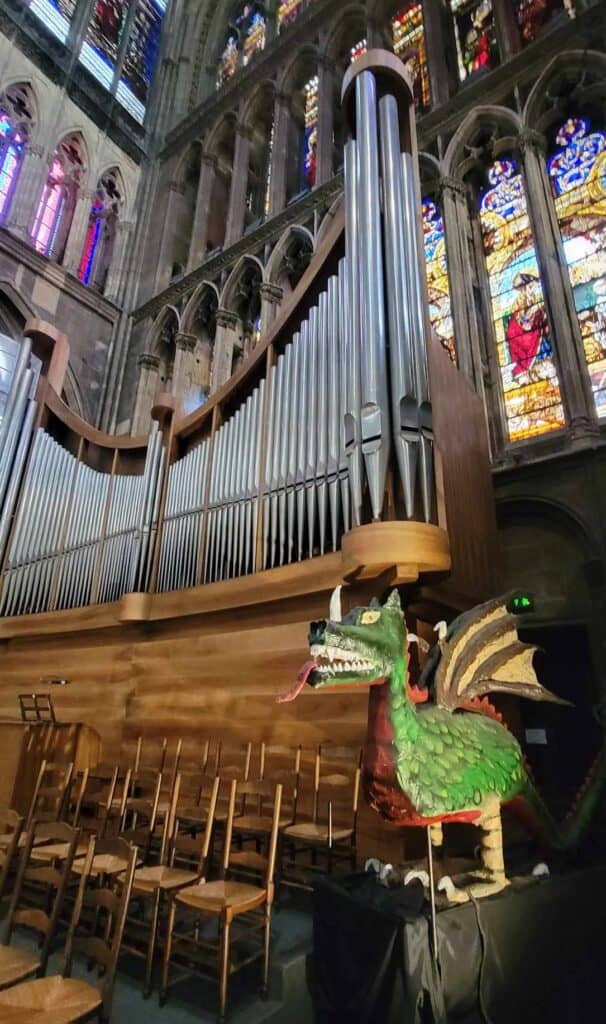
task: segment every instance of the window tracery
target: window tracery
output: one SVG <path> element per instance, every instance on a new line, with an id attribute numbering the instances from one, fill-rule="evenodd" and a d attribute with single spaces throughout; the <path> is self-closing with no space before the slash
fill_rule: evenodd
<path id="1" fill-rule="evenodd" d="M 391 20 L 394 53 L 401 59 L 412 78 L 416 106 L 423 111 L 430 106 L 430 89 L 423 19 L 423 10 L 421 2 L 417 0 L 402 8 Z"/>
<path id="2" fill-rule="evenodd" d="M 32 231 L 32 241 L 38 252 L 60 262 L 63 257 L 84 170 L 81 141 L 76 134 L 62 140 L 52 157 L 48 176 L 39 203 Z"/>
<path id="3" fill-rule="evenodd" d="M 548 170 L 569 274 L 597 413 L 601 417 L 606 416 L 606 131 L 592 131 L 589 120 L 584 118 L 569 118 L 558 130 L 555 141 L 558 148 L 548 162 Z"/>
<path id="4" fill-rule="evenodd" d="M 26 147 L 30 137 L 33 120 L 33 111 L 27 86 L 18 84 L 10 87 L 0 99 L 0 219 L 4 218 L 8 212 L 17 183 Z"/>
<path id="5" fill-rule="evenodd" d="M 318 76 L 314 75 L 304 86 L 305 103 L 304 108 L 304 124 L 302 166 L 302 184 L 304 189 L 311 189 L 315 186 L 316 174 L 317 133 L 318 123 L 318 93 L 319 83 Z"/>
<path id="6" fill-rule="evenodd" d="M 120 209 L 122 202 L 122 195 L 118 172 L 114 168 L 100 179 L 92 201 L 87 234 L 79 269 L 79 277 L 83 284 L 88 285 L 103 293 L 112 258 Z"/>
<path id="7" fill-rule="evenodd" d="M 491 69 L 498 64 L 498 53 L 492 5 L 491 0 L 449 0 L 453 15 L 459 72 L 461 82 L 478 71 Z"/>
<path id="8" fill-rule="evenodd" d="M 441 212 L 433 199 L 425 198 L 422 202 L 422 213 L 430 321 L 442 345 L 448 352 L 452 361 L 456 363 L 456 357 L 449 285 L 444 226 Z"/>
<path id="9" fill-rule="evenodd" d="M 480 202 L 480 223 L 490 287 L 490 294 L 507 429 L 510 441 L 519 441 L 542 435 L 566 425 L 540 278 L 521 174 L 513 158 L 494 161 L 489 170 L 487 187 L 482 191 Z"/>

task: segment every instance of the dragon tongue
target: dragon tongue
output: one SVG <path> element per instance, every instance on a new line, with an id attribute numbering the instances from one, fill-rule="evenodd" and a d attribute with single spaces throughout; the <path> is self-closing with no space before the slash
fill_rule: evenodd
<path id="1" fill-rule="evenodd" d="M 298 696 L 305 685 L 312 671 L 318 667 L 314 660 L 308 660 L 300 669 L 294 686 L 288 691 L 280 695 L 275 699 L 279 703 L 284 703 L 294 701 Z"/>

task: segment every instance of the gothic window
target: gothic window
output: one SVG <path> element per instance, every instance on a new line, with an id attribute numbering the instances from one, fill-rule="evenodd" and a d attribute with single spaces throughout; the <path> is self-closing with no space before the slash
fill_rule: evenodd
<path id="1" fill-rule="evenodd" d="M 556 15 L 565 10 L 573 17 L 573 5 L 572 0 L 512 0 L 515 14 L 523 44 L 525 45 L 533 41 L 549 21 Z"/>
<path id="2" fill-rule="evenodd" d="M 62 42 L 66 43 L 77 4 L 75 0 L 29 0 L 29 8 L 47 28 L 53 34 Z"/>
<path id="3" fill-rule="evenodd" d="M 498 64 L 498 54 L 492 5 L 492 0 L 449 0 L 453 14 L 460 81 L 463 81 L 477 71 L 492 69 Z"/>
<path id="4" fill-rule="evenodd" d="M 238 66 L 238 36 L 237 32 L 234 28 L 228 36 L 224 49 L 220 57 L 217 78 L 217 88 L 219 88 L 231 77 L 235 74 Z"/>
<path id="5" fill-rule="evenodd" d="M 265 193 L 264 206 L 264 213 L 266 217 L 269 216 L 271 204 L 271 191 L 272 175 L 273 157 L 274 145 L 275 123 L 272 119 L 271 129 L 269 138 L 267 158 L 267 169 Z"/>
<path id="6" fill-rule="evenodd" d="M 399 56 L 412 78 L 416 106 L 423 111 L 430 106 L 430 90 L 424 30 L 422 4 L 418 0 L 403 7 L 391 20 L 394 53 Z"/>
<path id="7" fill-rule="evenodd" d="M 244 65 L 248 64 L 254 55 L 264 49 L 266 40 L 266 23 L 265 18 L 261 11 L 253 7 L 244 39 L 242 61 Z"/>
<path id="8" fill-rule="evenodd" d="M 100 292 L 104 290 L 113 253 L 120 208 L 122 201 L 122 190 L 117 170 L 110 170 L 99 182 L 91 206 L 88 230 L 79 269 L 79 277 L 83 284 L 89 285 Z"/>
<path id="9" fill-rule="evenodd" d="M 352 63 L 360 57 L 366 52 L 367 48 L 367 41 L 365 37 L 356 43 L 351 47 L 350 52 L 350 63 Z"/>
<path id="10" fill-rule="evenodd" d="M 38 252 L 60 262 L 63 257 L 77 199 L 79 187 L 84 169 L 81 143 L 78 135 L 71 135 L 62 140 L 52 157 L 49 174 L 40 199 L 32 231 L 32 241 Z"/>
<path id="11" fill-rule="evenodd" d="M 454 338 L 443 219 L 441 212 L 433 199 L 426 198 L 422 202 L 422 211 L 428 292 L 430 321 L 441 343 L 448 352 L 452 360 L 456 362 Z"/>
<path id="12" fill-rule="evenodd" d="M 127 20 L 129 5 L 128 0 L 97 0 L 94 5 L 92 14 L 80 54 L 80 61 L 104 87 L 111 89 L 115 75 L 121 41 Z"/>
<path id="13" fill-rule="evenodd" d="M 304 126 L 301 176 L 302 180 L 302 189 L 311 190 L 315 184 L 316 175 L 317 130 L 318 126 L 318 76 L 316 75 L 309 80 L 304 87 Z"/>
<path id="14" fill-rule="evenodd" d="M 489 281 L 492 312 L 503 393 L 505 416 L 509 440 L 513 442 L 535 437 L 564 426 L 565 421 L 559 384 L 543 297 L 543 293 L 531 231 L 522 176 L 513 158 L 494 161 L 488 172 L 488 179 L 480 200 L 480 222 Z"/>
<path id="15" fill-rule="evenodd" d="M 0 100 L 0 218 L 6 218 L 17 182 L 26 146 L 30 136 L 31 126 L 33 122 L 33 113 L 27 86 L 18 84 L 8 88 Z"/>
<path id="16" fill-rule="evenodd" d="M 117 99 L 132 115 L 139 123 L 143 123 L 159 51 L 162 22 L 166 10 L 167 0 L 138 0 L 126 48 L 122 70 L 116 93 Z"/>
<path id="17" fill-rule="evenodd" d="M 556 136 L 557 150 L 547 163 L 567 263 L 598 416 L 606 416 L 606 132 L 592 130 L 588 119 L 571 118 L 562 125 Z"/>
<path id="18" fill-rule="evenodd" d="M 302 8 L 302 0 L 284 0 L 280 2 L 277 9 L 277 20 L 278 32 L 295 21 Z"/>

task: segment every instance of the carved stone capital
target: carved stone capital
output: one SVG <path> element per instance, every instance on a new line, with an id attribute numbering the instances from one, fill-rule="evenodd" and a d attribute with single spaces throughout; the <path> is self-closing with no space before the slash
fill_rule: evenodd
<path id="1" fill-rule="evenodd" d="M 544 134 L 535 130 L 527 128 L 518 135 L 518 144 L 522 153 L 531 150 L 537 151 L 542 154 L 546 153 L 547 141 Z"/>
<path id="2" fill-rule="evenodd" d="M 225 327 L 234 330 L 238 323 L 239 319 L 236 313 L 226 309 L 218 308 L 215 315 L 217 327 Z"/>
<path id="3" fill-rule="evenodd" d="M 274 304 L 280 304 L 283 298 L 284 292 L 283 288 L 270 282 L 262 282 L 259 289 L 262 298 Z"/>
<path id="4" fill-rule="evenodd" d="M 253 130 L 251 126 L 243 122 L 239 121 L 235 127 L 235 133 L 240 136 L 249 141 L 252 141 L 253 137 Z"/>
<path id="5" fill-rule="evenodd" d="M 138 362 L 139 368 L 158 370 L 160 361 L 159 357 L 150 353 L 142 353 L 139 357 Z"/>
<path id="6" fill-rule="evenodd" d="M 193 352 L 197 343 L 197 339 L 195 335 L 183 332 L 178 332 L 175 337 L 175 347 L 180 350 Z"/>
<path id="7" fill-rule="evenodd" d="M 463 180 L 446 176 L 439 179 L 439 189 L 441 194 L 447 191 L 463 198 L 467 196 L 468 192 L 467 185 Z"/>
<path id="8" fill-rule="evenodd" d="M 46 153 L 44 147 L 38 144 L 32 142 L 28 142 L 26 146 L 26 153 L 36 157 L 41 158 L 45 157 Z"/>

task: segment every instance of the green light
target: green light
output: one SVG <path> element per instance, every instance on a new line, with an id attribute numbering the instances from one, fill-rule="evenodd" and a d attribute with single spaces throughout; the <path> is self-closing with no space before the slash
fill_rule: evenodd
<path id="1" fill-rule="evenodd" d="M 534 610 L 534 600 L 530 595 L 524 594 L 514 596 L 511 602 L 511 611 L 515 613 L 527 613 Z"/>

